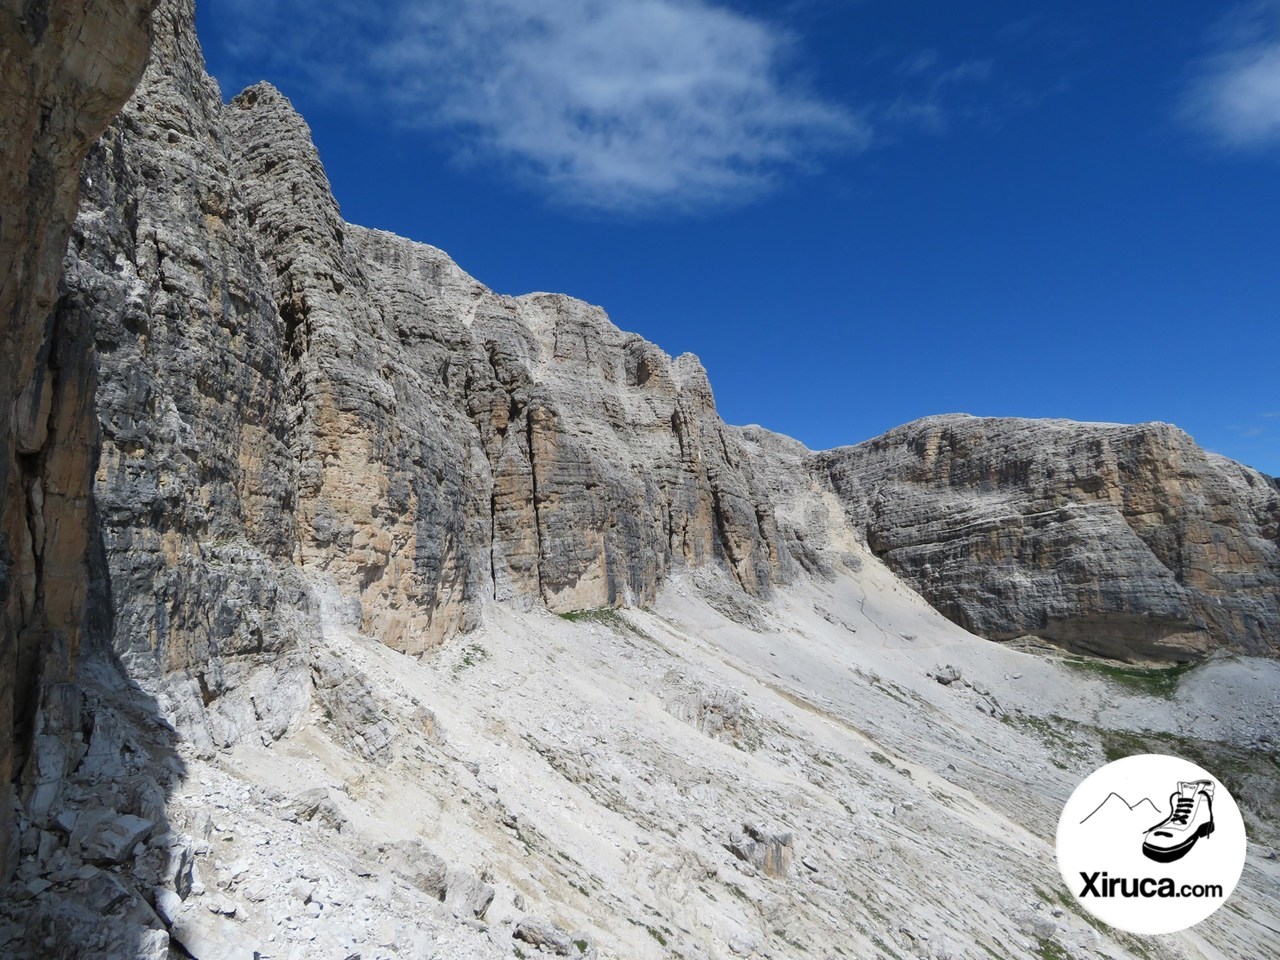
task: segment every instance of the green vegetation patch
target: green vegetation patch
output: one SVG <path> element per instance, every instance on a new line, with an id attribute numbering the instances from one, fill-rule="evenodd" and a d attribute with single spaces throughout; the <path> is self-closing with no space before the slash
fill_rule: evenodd
<path id="1" fill-rule="evenodd" d="M 1039 739 L 1046 746 L 1050 763 L 1059 769 L 1070 771 L 1085 769 L 1091 760 L 1090 751 L 1077 732 L 1077 725 L 1056 714 L 1046 717 L 1024 714 L 1005 713 L 999 718 L 1005 725 L 1024 730 Z"/>
<path id="2" fill-rule="evenodd" d="M 460 659 L 453 668 L 453 673 L 455 677 L 463 671 L 489 659 L 491 655 L 480 643 L 472 643 L 463 648 Z"/>
<path id="3" fill-rule="evenodd" d="M 873 935 L 870 939 L 873 945 L 880 953 L 882 957 L 890 958 L 888 960 L 901 960 L 901 955 L 894 950 L 882 939 L 878 936 Z"/>
<path id="4" fill-rule="evenodd" d="M 1049 939 L 1040 939 L 1038 946 L 1038 956 L 1043 960 L 1071 960 L 1071 958 L 1067 953 L 1056 941 Z"/>
<path id="5" fill-rule="evenodd" d="M 651 639 L 647 633 L 635 625 L 623 614 L 619 610 L 609 607 L 583 610 L 571 611 L 559 614 L 561 618 L 573 623 L 585 623 L 602 625 L 617 632 L 629 633 L 645 639 Z"/>
<path id="6" fill-rule="evenodd" d="M 1196 661 L 1168 666 L 1143 666 L 1124 664 L 1073 655 L 1063 661 L 1069 668 L 1099 676 L 1131 692 L 1160 699 L 1172 699 L 1176 694 L 1182 678 L 1199 665 Z"/>

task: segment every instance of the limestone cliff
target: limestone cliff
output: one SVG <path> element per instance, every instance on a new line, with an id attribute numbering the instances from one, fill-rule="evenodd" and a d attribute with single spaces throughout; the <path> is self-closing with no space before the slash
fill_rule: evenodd
<path id="1" fill-rule="evenodd" d="M 1280 651 L 1280 489 L 1274 479 L 1201 449 L 1183 432 L 1162 423 L 1131 426 L 945 416 L 914 422 L 864 444 L 816 455 L 811 465 L 841 496 L 851 522 L 863 529 L 871 548 L 951 620 L 992 640 L 1034 633 L 1076 650 L 1119 658 L 1185 659 L 1219 647 L 1274 657 Z"/>
<path id="2" fill-rule="evenodd" d="M 102 535 L 91 584 L 102 605 L 94 629 L 191 738 L 205 746 L 283 732 L 326 678 L 308 648 L 318 624 L 312 585 L 323 578 L 348 599 L 364 632 L 413 655 L 478 624 L 490 602 L 564 610 L 649 603 L 672 570 L 708 566 L 756 597 L 802 572 L 827 578 L 860 536 L 951 618 L 994 639 L 1033 632 L 1076 648 L 1120 656 L 1197 656 L 1214 645 L 1275 654 L 1275 485 L 1265 477 L 1205 455 L 1170 430 L 935 419 L 858 447 L 813 456 L 791 440 L 722 424 L 702 365 L 618 330 L 600 309 L 560 295 L 498 296 L 434 248 L 344 222 L 303 119 L 274 87 L 257 85 L 225 104 L 201 59 L 190 0 L 165 0 L 154 17 L 155 54 L 135 95 L 83 167 L 84 204 L 66 261 L 65 293 L 50 325 L 74 350 L 14 342 L 14 353 L 75 374 L 58 379 L 18 371 L 6 526 L 29 585 L 38 552 L 21 545 L 34 531 L 48 541 L 40 566 L 72 584 L 59 594 L 63 664 L 71 662 L 83 613 L 93 444 L 87 338 L 96 344 L 96 411 L 103 439 L 92 492 Z M 10 590 L 12 615 L 30 623 L 39 591 Z M 41 643 L 30 642 L 18 676 L 31 676 Z M 53 269 L 45 264 L 39 301 L 50 307 Z M 56 211 L 30 209 L 27 223 L 57 222 Z M 58 522 L 27 523 L 28 503 Z M 40 463 L 54 484 L 18 474 Z M 50 442 L 49 410 L 68 417 Z M 120 99 L 78 105 L 87 118 Z M 134 17 L 131 36 L 143 44 L 148 31 Z M 75 387 L 59 401 L 56 382 Z"/>
<path id="3" fill-rule="evenodd" d="M 3 526 L 0 553 L 0 785 L 0 880 L 12 868 L 12 785 L 35 734 L 59 738 L 71 717 L 37 719 L 40 690 L 72 680 L 87 598 L 86 552 L 90 542 L 92 470 L 96 440 L 91 327 L 56 306 L 64 250 L 77 203 L 80 164 L 84 154 L 133 89 L 147 57 L 151 0 L 39 0 L 0 5 L 0 313 L 3 325 L 0 373 L 0 481 Z"/>
<path id="4" fill-rule="evenodd" d="M 23 791 L 0 804 L 0 866 L 22 853 L 16 882 L 0 893 L 0 954 L 97 960 L 188 955 L 384 955 L 384 949 L 495 960 L 533 944 L 618 956 L 793 956 L 843 941 L 857 954 L 878 949 L 987 952 L 1014 942 L 1019 956 L 1099 948 L 1098 933 L 1075 916 L 1027 913 L 1051 847 L 1043 842 L 1071 785 L 1114 748 L 1092 704 L 1120 703 L 1118 726 L 1259 753 L 1274 743 L 1275 664 L 1209 664 L 1169 702 L 1113 691 L 1048 659 L 980 642 L 942 619 L 865 550 L 867 545 L 953 620 L 995 639 L 1032 631 L 1070 647 L 1121 657 L 1192 658 L 1214 647 L 1276 655 L 1280 496 L 1274 480 L 1201 451 L 1176 429 L 934 417 L 854 448 L 815 454 L 787 437 L 721 423 L 703 366 L 617 329 L 599 308 L 559 295 L 498 296 L 437 249 L 344 222 L 304 122 L 275 88 L 260 84 L 226 104 L 201 62 L 191 0 L 162 0 L 148 27 L 142 4 L 102 1 L 77 8 L 35 1 L 5 8 L 1 242 L 5 326 L 2 597 L 0 770 Z M 1275 884 L 1252 872 L 1240 914 L 1224 912 L 1210 940 L 1235 955 L 1258 956 Z M 80 213 L 66 246 L 81 155 L 134 83 L 152 32 L 155 52 L 135 95 L 84 161 Z M 1042 730 L 1067 724 L 1074 748 L 1046 764 Z M 629 605 L 650 609 L 561 620 L 542 612 Z M 871 905 L 857 894 L 889 876 L 903 879 Z M 1256 808 L 1274 809 L 1272 780 L 1262 771 Z M 931 836 L 961 838 L 941 862 Z"/>
<path id="5" fill-rule="evenodd" d="M 111 608 L 103 629 L 132 676 L 150 684 L 169 677 L 164 699 L 169 713 L 197 743 L 230 742 L 252 729 L 278 734 L 308 696 L 299 642 L 314 623 L 305 589 L 295 569 L 297 468 L 292 454 L 293 410 L 289 404 L 284 323 L 272 297 L 271 278 L 248 235 L 217 86 L 205 73 L 189 3 L 163 2 L 155 14 L 154 54 L 135 96 L 85 160 L 82 209 L 68 254 L 65 309 L 94 330 L 99 364 L 97 407 L 103 437 L 94 489 L 104 546 L 101 579 Z M 206 716 L 205 706 L 216 701 L 222 708 Z M 234 703 L 219 698 L 234 690 Z"/>
<path id="6" fill-rule="evenodd" d="M 484 288 L 437 249 L 344 222 L 305 123 L 278 90 L 259 84 L 225 104 L 203 68 L 189 0 L 167 0 L 156 14 L 155 56 L 133 98 L 84 166 L 84 203 L 69 254 L 65 314 L 97 335 L 102 453 L 94 490 L 101 518 L 114 648 L 143 682 L 163 680 L 170 713 L 190 720 L 195 737 L 225 744 L 262 727 L 278 736 L 308 694 L 306 639 L 316 629 L 305 578 L 325 577 L 359 607 L 362 629 L 397 649 L 416 655 L 479 623 L 487 603 L 544 604 L 555 611 L 648 603 L 672 569 L 710 565 L 757 597 L 794 573 L 787 537 L 779 534 L 767 493 L 744 466 L 744 446 L 717 415 L 705 371 L 693 355 L 673 359 L 641 338 L 618 330 L 599 308 L 559 295 L 500 296 Z"/>

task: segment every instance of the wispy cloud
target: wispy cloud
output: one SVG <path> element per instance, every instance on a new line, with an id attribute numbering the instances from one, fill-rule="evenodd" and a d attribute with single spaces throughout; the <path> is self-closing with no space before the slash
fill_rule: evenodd
<path id="1" fill-rule="evenodd" d="M 801 83 L 793 71 L 799 40 L 774 25 L 705 0 L 422 0 L 388 0 L 372 18 L 367 3 L 344 0 L 316 5 L 297 0 L 234 0 L 254 7 L 244 22 L 257 24 L 252 50 L 336 94 L 389 111 L 400 123 L 434 131 L 460 161 L 503 166 L 559 203 L 603 211 L 687 210 L 741 202 L 771 189 L 782 175 L 806 168 L 830 151 L 855 151 L 868 145 L 869 130 L 850 108 L 823 99 Z"/>
<path id="2" fill-rule="evenodd" d="M 1274 453 L 1278 434 L 1276 421 L 1280 416 L 1273 412 L 1264 412 L 1254 416 L 1251 420 L 1233 423 L 1227 426 L 1228 431 L 1236 437 L 1246 441 L 1254 441 L 1253 446 L 1246 449 L 1265 450 Z"/>
<path id="3" fill-rule="evenodd" d="M 1239 7 L 1218 27 L 1212 40 L 1213 52 L 1198 63 L 1195 78 L 1181 103 L 1181 113 L 1185 119 L 1221 146 L 1233 149 L 1255 149 L 1280 145 L 1280 1 L 1268 0 Z"/>
<path id="4" fill-rule="evenodd" d="M 895 72 L 902 85 L 902 92 L 878 111 L 878 118 L 893 128 L 907 128 L 934 134 L 945 133 L 956 120 L 969 120 L 991 108 L 984 98 L 977 107 L 964 93 L 957 95 L 956 88 L 968 85 L 984 85 L 991 79 L 995 65 L 989 60 L 968 60 L 949 65 L 943 63 L 936 50 L 924 49 L 908 56 L 899 63 Z"/>

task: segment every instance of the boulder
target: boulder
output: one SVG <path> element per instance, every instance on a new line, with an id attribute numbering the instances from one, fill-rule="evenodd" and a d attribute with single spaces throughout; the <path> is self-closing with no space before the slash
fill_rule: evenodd
<path id="1" fill-rule="evenodd" d="M 744 824 L 741 830 L 733 831 L 726 846 L 733 855 L 771 877 L 782 878 L 789 874 L 791 862 L 794 855 L 794 836 L 791 832 L 779 833 L 769 832 L 755 824 Z"/>
<path id="2" fill-rule="evenodd" d="M 514 939 L 530 945 L 542 951 L 562 956 L 570 956 L 575 952 L 573 941 L 568 932 L 549 920 L 532 916 L 525 916 L 517 922 L 512 935 Z"/>
<path id="3" fill-rule="evenodd" d="M 446 877 L 446 889 L 444 902 L 457 916 L 478 919 L 483 918 L 495 895 L 494 888 L 469 871 L 461 870 L 449 870 Z"/>
<path id="4" fill-rule="evenodd" d="M 71 836 L 72 843 L 79 846 L 82 858 L 91 863 L 106 865 L 120 864 L 131 857 L 136 846 L 145 841 L 155 827 L 154 822 L 129 814 L 118 814 L 110 810 L 99 810 L 82 813 Z"/>
<path id="5" fill-rule="evenodd" d="M 446 898 L 448 886 L 448 868 L 446 863 L 427 848 L 420 840 L 399 841 L 386 850 L 385 861 L 392 871 L 425 893 L 442 901 Z"/>
<path id="6" fill-rule="evenodd" d="M 256 942 L 243 927 L 231 920 L 211 912 L 194 902 L 188 902 L 181 907 L 172 921 L 169 932 L 171 939 L 182 947 L 193 960 L 258 960 L 259 953 Z"/>

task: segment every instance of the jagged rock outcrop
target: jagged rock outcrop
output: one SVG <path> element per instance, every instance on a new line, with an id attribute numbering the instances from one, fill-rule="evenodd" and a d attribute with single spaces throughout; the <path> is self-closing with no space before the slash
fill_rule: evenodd
<path id="1" fill-rule="evenodd" d="M 499 297 L 465 274 L 441 250 L 342 222 L 304 122 L 278 92 L 265 84 L 240 94 L 226 111 L 234 142 L 234 167 L 257 244 L 275 275 L 275 298 L 286 323 L 299 424 L 294 440 L 299 472 L 299 548 L 302 565 L 321 567 L 357 589 L 365 606 L 365 627 L 400 648 L 417 653 L 475 619 L 478 602 L 489 599 L 543 602 L 557 611 L 649 601 L 672 564 L 722 562 L 747 591 L 763 593 L 784 563 L 767 505 L 737 462 L 737 447 L 716 414 L 705 372 L 691 355 L 673 361 L 654 346 L 615 328 L 600 309 L 557 294 Z"/>
<path id="2" fill-rule="evenodd" d="M 956 621 L 993 638 L 1035 632 L 1072 647 L 1119 656 L 1188 656 L 1218 645 L 1275 654 L 1275 489 L 1272 481 L 1148 428 L 1054 427 L 1055 443 L 1023 430 L 942 417 L 855 448 L 814 455 L 786 437 L 722 424 L 702 365 L 618 330 L 599 308 L 560 295 L 497 296 L 434 248 L 344 222 L 305 123 L 275 88 L 259 84 L 226 104 L 202 65 L 190 0 L 165 0 L 155 16 L 156 54 L 136 94 L 84 165 L 84 204 L 67 258 L 65 288 L 41 363 L 64 372 L 50 380 L 19 372 L 12 458 L 56 478 L 53 483 L 11 479 L 10 541 L 45 538 L 40 570 L 70 582 L 57 611 L 63 663 L 72 661 L 86 597 L 97 603 L 94 629 L 186 735 L 205 749 L 251 736 L 280 737 L 316 693 L 345 688 L 308 647 L 322 617 L 314 586 L 322 579 L 346 598 L 362 631 L 415 655 L 476 624 L 491 601 L 564 610 L 649 602 L 673 569 L 713 566 L 750 595 L 803 571 L 821 577 L 855 567 L 858 535 Z M 101 529 L 101 548 L 92 550 L 85 471 L 93 464 L 92 367 L 77 367 L 91 333 L 97 353 L 96 407 L 103 438 L 92 498 Z M 27 619 L 43 593 L 10 590 Z M 27 524 L 28 504 L 58 523 Z M 43 432 L 49 409 L 68 419 Z M 95 568 L 84 590 L 85 553 Z"/>
<path id="3" fill-rule="evenodd" d="M 77 205 L 80 164 L 86 151 L 134 88 L 148 55 L 150 0 L 43 0 L 0 7 L 0 304 L 3 364 L 0 368 L 0 483 L 4 539 L 0 540 L 0 783 L 0 881 L 13 869 L 11 783 L 26 759 L 35 731 L 59 741 L 69 733 L 44 722 L 38 709 L 42 688 L 72 681 L 88 593 L 86 567 L 92 512 L 90 496 L 96 440 L 91 329 L 56 307 L 63 254 Z"/>
<path id="4" fill-rule="evenodd" d="M 851 523 L 863 529 L 871 549 L 953 621 L 992 640 L 1035 634 L 1071 649 L 1123 659 L 1181 659 L 1198 657 L 1217 646 L 1270 657 L 1280 653 L 1280 493 L 1275 479 L 1200 449 L 1184 432 L 1162 423 L 1127 426 L 1051 421 L 942 416 L 917 421 L 864 444 L 815 455 L 810 464 L 841 496 Z"/>
<path id="5" fill-rule="evenodd" d="M 322 577 L 357 605 L 360 628 L 388 644 L 415 655 L 478 623 L 485 603 L 543 604 L 558 611 L 650 602 L 673 568 L 716 565 L 746 592 L 761 596 L 796 569 L 763 487 L 744 463 L 747 448 L 717 415 L 705 371 L 691 354 L 673 360 L 652 344 L 617 329 L 599 308 L 560 295 L 498 296 L 467 275 L 440 250 L 343 222 L 305 122 L 276 89 L 258 84 L 224 105 L 200 58 L 190 0 L 166 0 L 156 14 L 155 56 L 134 97 L 87 159 L 84 201 L 68 260 L 66 314 L 97 334 L 102 452 L 96 483 L 114 647 L 135 677 L 153 686 L 187 735 L 225 745 L 252 731 L 283 732 L 315 686 L 306 650 L 319 611 L 307 585 Z"/>

